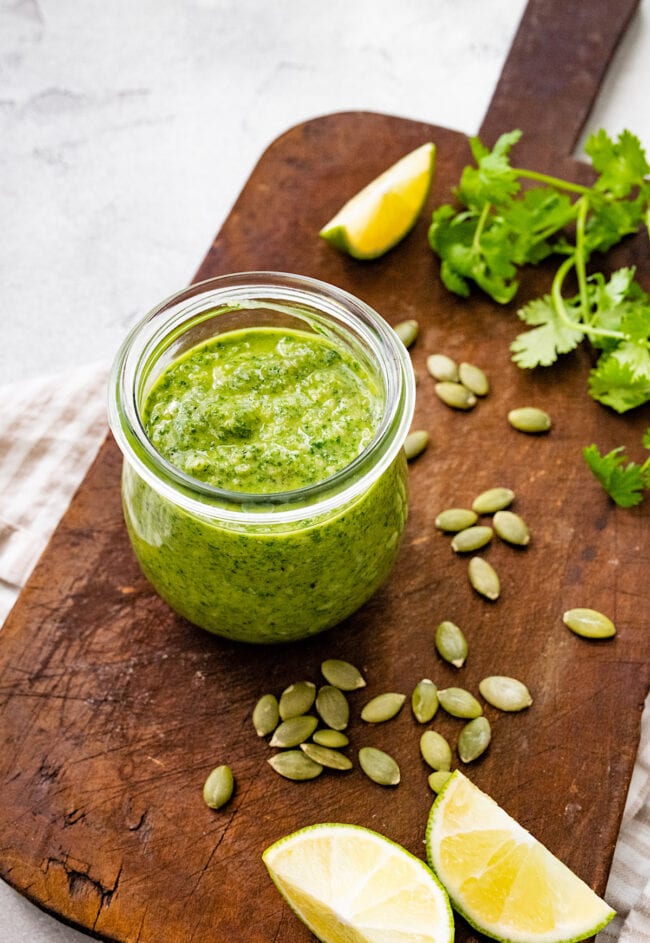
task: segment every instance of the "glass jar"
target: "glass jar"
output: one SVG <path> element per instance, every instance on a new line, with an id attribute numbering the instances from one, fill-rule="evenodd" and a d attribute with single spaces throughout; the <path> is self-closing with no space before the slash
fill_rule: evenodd
<path id="1" fill-rule="evenodd" d="M 283 642 L 313 635 L 342 621 L 362 605 L 386 579 L 396 557 L 407 514 L 407 474 L 403 443 L 412 419 L 416 389 L 409 354 L 388 324 L 371 308 L 345 291 L 304 276 L 258 272 L 223 276 L 194 285 L 159 304 L 128 334 L 115 359 L 109 389 L 109 424 L 123 455 L 122 499 L 126 525 L 138 563 L 157 592 L 179 614 L 208 631 L 236 640 L 261 643 Z M 373 439 L 350 464 L 321 482 L 290 491 L 260 494 L 229 491 L 192 478 L 165 459 L 150 443 L 143 426 L 143 407 L 151 388 L 166 368 L 189 349 L 221 333 L 252 327 L 278 327 L 315 333 L 359 357 L 381 391 L 383 409 Z"/>

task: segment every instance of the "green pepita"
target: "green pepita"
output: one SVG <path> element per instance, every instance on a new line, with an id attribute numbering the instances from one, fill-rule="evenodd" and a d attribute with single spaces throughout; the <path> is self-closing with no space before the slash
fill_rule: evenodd
<path id="1" fill-rule="evenodd" d="M 257 702 L 253 711 L 253 724 L 258 736 L 263 737 L 273 732 L 279 721 L 279 708 L 277 698 L 272 694 L 264 694 Z"/>
<path id="2" fill-rule="evenodd" d="M 532 698 L 526 685 L 517 679 L 507 676 L 488 676 L 479 682 L 479 690 L 483 698 L 492 706 L 503 711 L 514 712 L 522 710 L 532 705 Z"/>
<path id="3" fill-rule="evenodd" d="M 397 715 L 401 709 L 406 698 L 404 694 L 393 692 L 386 692 L 371 699 L 363 708 L 361 712 L 361 719 L 366 722 L 371 723 L 381 723 L 391 719 Z"/>
<path id="4" fill-rule="evenodd" d="M 458 371 L 460 383 L 476 396 L 485 397 L 488 393 L 490 388 L 488 378 L 482 369 L 472 364 L 463 361 L 459 366 Z"/>
<path id="5" fill-rule="evenodd" d="M 419 325 L 417 321 L 413 319 L 407 319 L 397 324 L 394 329 L 396 333 L 404 345 L 408 348 L 415 342 L 419 332 Z"/>
<path id="6" fill-rule="evenodd" d="M 304 781 L 313 779 L 320 775 L 323 769 L 322 765 L 314 761 L 300 750 L 288 750 L 268 758 L 268 762 L 277 773 L 285 778 L 295 781 Z"/>
<path id="7" fill-rule="evenodd" d="M 544 410 L 534 407 L 523 407 L 511 410 L 508 414 L 508 420 L 511 426 L 521 432 L 532 434 L 539 434 L 547 432 L 551 427 L 551 418 Z"/>
<path id="8" fill-rule="evenodd" d="M 468 690 L 458 687 L 451 687 L 437 691 L 440 704 L 446 712 L 455 717 L 468 719 L 479 717 L 483 712 L 482 708 L 478 700 Z"/>
<path id="9" fill-rule="evenodd" d="M 489 543 L 493 535 L 493 530 L 490 526 L 474 525 L 458 532 L 454 537 L 451 543 L 452 550 L 458 553 L 472 552 L 477 550 Z"/>
<path id="10" fill-rule="evenodd" d="M 338 688 L 343 691 L 351 691 L 356 690 L 365 686 L 366 682 L 359 669 L 348 661 L 337 659 L 329 659 L 322 662 L 321 667 L 322 674 L 327 682 L 331 685 Z"/>
<path id="11" fill-rule="evenodd" d="M 528 526 L 520 516 L 509 510 L 501 510 L 495 513 L 493 520 L 493 524 L 494 530 L 499 537 L 508 543 L 518 546 L 527 546 L 530 541 L 530 534 Z"/>
<path id="12" fill-rule="evenodd" d="M 476 405 L 477 400 L 475 395 L 462 384 L 446 381 L 436 383 L 434 389 L 439 399 L 448 406 L 455 409 L 468 411 Z"/>
<path id="13" fill-rule="evenodd" d="M 373 747 L 364 747 L 359 750 L 359 762 L 364 773 L 374 782 L 383 786 L 396 786 L 400 781 L 400 769 L 393 757 L 383 751 Z"/>
<path id="14" fill-rule="evenodd" d="M 496 487 L 487 490 L 478 495 L 472 503 L 472 509 L 478 514 L 492 514 L 506 508 L 511 504 L 515 497 L 515 493 L 510 489 L 503 487 Z"/>
<path id="15" fill-rule="evenodd" d="M 429 723 L 435 715 L 439 704 L 436 684 L 429 679 L 423 679 L 415 686 L 411 700 L 412 711 L 415 718 L 419 723 Z"/>
<path id="16" fill-rule="evenodd" d="M 330 728 L 322 728 L 316 730 L 312 736 L 312 740 L 317 744 L 330 748 L 340 748 L 349 745 L 349 738 L 343 732 L 334 730 Z"/>
<path id="17" fill-rule="evenodd" d="M 407 460 L 411 461 L 421 454 L 427 447 L 429 443 L 429 433 L 425 430 L 416 430 L 408 434 L 404 443 L 404 450 Z"/>
<path id="18" fill-rule="evenodd" d="M 500 580 L 494 568 L 486 561 L 480 557 L 474 557 L 469 561 L 468 570 L 468 574 L 469 580 L 473 588 L 482 596 L 492 601 L 498 599 L 500 592 Z"/>
<path id="19" fill-rule="evenodd" d="M 435 379 L 441 382 L 458 382 L 459 378 L 458 367 L 455 361 L 446 355 L 442 354 L 432 354 L 427 357 L 426 366 L 428 373 Z"/>
<path id="20" fill-rule="evenodd" d="M 316 686 L 312 682 L 306 681 L 299 681 L 288 686 L 282 693 L 279 700 L 279 715 L 282 721 L 304 714 L 310 710 L 314 703 L 316 694 Z"/>
<path id="21" fill-rule="evenodd" d="M 228 802 L 232 796 L 234 789 L 234 778 L 230 767 L 226 765 L 220 765 L 211 771 L 206 780 L 203 789 L 203 798 L 206 805 L 213 809 L 219 809 Z"/>
<path id="22" fill-rule="evenodd" d="M 323 722 L 329 727 L 338 731 L 345 730 L 349 722 L 349 705 L 344 693 L 338 688 L 332 685 L 324 685 L 319 690 L 316 699 L 316 709 Z"/>
<path id="23" fill-rule="evenodd" d="M 447 740 L 435 730 L 427 730 L 422 735 L 420 739 L 420 748 L 421 754 L 426 763 L 434 770 L 450 770 L 451 766 L 452 754 L 451 748 Z"/>
<path id="24" fill-rule="evenodd" d="M 616 634 L 616 628 L 611 619 L 599 611 L 589 608 L 575 608 L 564 611 L 563 620 L 566 626 L 576 634 L 582 637 L 594 639 L 600 639 L 612 637 Z"/>
<path id="25" fill-rule="evenodd" d="M 279 724 L 269 742 L 271 747 L 286 748 L 297 746 L 312 735 L 316 729 L 318 723 L 317 718 L 311 715 L 302 715 L 289 718 Z"/>
<path id="26" fill-rule="evenodd" d="M 453 507 L 444 510 L 438 514 L 435 520 L 435 526 L 439 529 L 448 532 L 458 532 L 475 524 L 478 518 L 476 513 L 470 509 Z"/>
<path id="27" fill-rule="evenodd" d="M 462 630 L 454 623 L 446 619 L 438 625 L 435 635 L 435 643 L 437 651 L 444 660 L 458 668 L 462 667 L 467 657 L 468 651 L 468 645 Z"/>
<path id="28" fill-rule="evenodd" d="M 488 720 L 485 716 L 480 716 L 470 721 L 464 726 L 459 735 L 457 747 L 460 759 L 465 763 L 472 762 L 484 753 L 487 749 L 491 740 L 491 728 Z"/>
<path id="29" fill-rule="evenodd" d="M 451 771 L 447 770 L 437 770 L 428 775 L 428 784 L 431 790 L 436 793 L 440 792 L 448 780 L 451 775 Z"/>
<path id="30" fill-rule="evenodd" d="M 353 765 L 350 759 L 335 749 L 330 748 L 313 743 L 306 742 L 299 745 L 300 749 L 311 759 L 315 762 L 326 768 L 340 770 L 346 770 L 351 769 Z"/>

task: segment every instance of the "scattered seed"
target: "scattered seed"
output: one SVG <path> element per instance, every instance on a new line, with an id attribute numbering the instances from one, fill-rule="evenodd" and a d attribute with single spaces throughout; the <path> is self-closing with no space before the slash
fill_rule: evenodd
<path id="1" fill-rule="evenodd" d="M 436 527 L 441 530 L 448 532 L 458 532 L 474 525 L 477 520 L 477 515 L 474 511 L 463 508 L 449 508 L 439 513 L 434 522 Z"/>
<path id="2" fill-rule="evenodd" d="M 491 514 L 501 510 L 509 506 L 515 498 L 515 493 L 510 489 L 502 487 L 496 487 L 487 490 L 478 495 L 472 504 L 472 509 L 478 514 Z"/>
<path id="3" fill-rule="evenodd" d="M 458 668 L 462 667 L 467 657 L 468 651 L 468 645 L 462 630 L 453 622 L 446 620 L 438 625 L 435 636 L 435 643 L 437 651 L 444 660 Z"/>
<path id="4" fill-rule="evenodd" d="M 298 746 L 302 742 L 310 737 L 316 729 L 318 723 L 317 718 L 311 715 L 302 715 L 289 718 L 279 724 L 269 742 L 272 747 L 286 748 Z"/>
<path id="5" fill-rule="evenodd" d="M 455 383 L 446 381 L 436 383 L 434 388 L 439 399 L 449 407 L 460 410 L 471 410 L 476 404 L 477 400 L 475 395 L 460 383 Z"/>
<path id="6" fill-rule="evenodd" d="M 530 533 L 527 525 L 523 519 L 518 515 L 508 510 L 501 510 L 495 513 L 493 520 L 493 524 L 494 530 L 500 538 L 508 543 L 518 546 L 526 546 L 530 541 Z"/>
<path id="7" fill-rule="evenodd" d="M 349 739 L 344 733 L 328 728 L 322 728 L 316 730 L 312 736 L 312 740 L 317 744 L 330 748 L 340 748 L 349 745 Z"/>
<path id="8" fill-rule="evenodd" d="M 485 397 L 489 391 L 489 382 L 486 375 L 482 369 L 470 363 L 462 362 L 459 366 L 458 370 L 460 383 L 476 396 Z"/>
<path id="9" fill-rule="evenodd" d="M 258 736 L 263 737 L 273 732 L 279 721 L 279 708 L 277 698 L 272 694 L 264 694 L 257 702 L 253 711 L 253 724 Z"/>
<path id="10" fill-rule="evenodd" d="M 314 703 L 316 694 L 316 686 L 312 682 L 306 681 L 299 681 L 288 686 L 282 693 L 279 700 L 279 715 L 282 721 L 304 714 L 311 709 Z"/>
<path id="11" fill-rule="evenodd" d="M 451 543 L 451 549 L 458 553 L 472 552 L 477 550 L 489 543 L 493 535 L 493 530 L 490 526 L 474 525 L 460 531 L 456 534 Z"/>
<path id="12" fill-rule="evenodd" d="M 482 715 L 483 711 L 481 706 L 477 699 L 468 691 L 462 688 L 456 687 L 451 687 L 438 691 L 439 702 L 445 711 L 455 717 L 462 718 L 476 718 Z"/>
<path id="13" fill-rule="evenodd" d="M 545 411 L 535 407 L 523 407 L 511 410 L 508 414 L 508 420 L 512 427 L 522 432 L 532 434 L 538 434 L 546 432 L 551 428 L 551 418 Z"/>
<path id="14" fill-rule="evenodd" d="M 365 686 L 366 682 L 362 674 L 354 665 L 349 662 L 337 659 L 329 659 L 321 663 L 321 671 L 327 682 L 331 685 L 338 688 L 343 691 L 351 691 L 356 690 Z"/>
<path id="15" fill-rule="evenodd" d="M 420 739 L 420 748 L 421 754 L 426 763 L 434 770 L 450 770 L 451 766 L 452 754 L 451 748 L 447 740 L 435 730 L 427 730 L 422 735 Z"/>
<path id="16" fill-rule="evenodd" d="M 411 461 L 421 454 L 427 448 L 429 441 L 429 433 L 425 430 L 415 430 L 406 437 L 404 444 L 404 450 L 407 460 Z"/>
<path id="17" fill-rule="evenodd" d="M 419 332 L 419 325 L 417 321 L 413 319 L 408 319 L 397 324 L 394 329 L 396 333 L 404 345 L 408 348 L 415 342 Z"/>
<path id="18" fill-rule="evenodd" d="M 319 689 L 316 699 L 316 710 L 325 724 L 334 730 L 341 731 L 347 727 L 349 720 L 349 705 L 343 692 L 338 688 L 332 685 L 324 685 Z"/>
<path id="19" fill-rule="evenodd" d="M 391 719 L 397 715 L 403 706 L 406 696 L 403 694 L 392 692 L 386 692 L 371 699 L 363 708 L 361 712 L 361 719 L 369 723 L 381 723 Z"/>
<path id="20" fill-rule="evenodd" d="M 491 728 L 488 719 L 482 715 L 469 721 L 462 729 L 459 735 L 457 747 L 460 759 L 465 763 L 471 762 L 483 754 L 487 749 L 491 740 Z"/>
<path id="21" fill-rule="evenodd" d="M 359 750 L 359 762 L 365 774 L 376 783 L 383 786 L 394 786 L 400 782 L 400 770 L 396 761 L 388 754 L 383 751 L 373 747 L 364 747 Z"/>
<path id="22" fill-rule="evenodd" d="M 290 780 L 297 781 L 304 781 L 313 779 L 320 775 L 323 769 L 322 765 L 314 761 L 300 750 L 288 750 L 269 757 L 268 762 L 278 774 Z"/>
<path id="23" fill-rule="evenodd" d="M 227 803 L 230 799 L 234 790 L 234 778 L 230 767 L 226 765 L 220 765 L 211 771 L 206 780 L 203 789 L 203 798 L 206 805 L 213 809 L 218 809 Z"/>
<path id="24" fill-rule="evenodd" d="M 428 373 L 435 379 L 441 382 L 459 382 L 458 366 L 454 360 L 446 355 L 442 354 L 432 354 L 427 357 L 426 366 Z"/>
<path id="25" fill-rule="evenodd" d="M 481 557 L 474 557 L 469 561 L 468 572 L 469 580 L 473 588 L 481 595 L 490 600 L 496 600 L 500 594 L 500 583 L 498 575 L 492 566 Z"/>
<path id="26" fill-rule="evenodd" d="M 499 710 L 513 712 L 522 710 L 532 705 L 532 698 L 528 689 L 525 684 L 517 679 L 506 676 L 488 676 L 479 682 L 479 690 L 483 698 L 491 705 Z"/>
<path id="27" fill-rule="evenodd" d="M 437 686 L 429 679 L 422 679 L 416 686 L 412 694 L 411 702 L 413 715 L 419 723 L 429 723 L 433 718 L 438 708 Z"/>
<path id="28" fill-rule="evenodd" d="M 616 628 L 611 619 L 599 611 L 588 608 L 573 608 L 563 613 L 563 620 L 566 626 L 576 634 L 582 637 L 596 639 L 613 637 L 616 633 Z"/>
<path id="29" fill-rule="evenodd" d="M 352 768 L 353 764 L 350 759 L 335 749 L 330 748 L 313 743 L 304 742 L 300 744 L 300 748 L 310 759 L 324 767 L 331 769 L 342 770 L 347 770 Z"/>
<path id="30" fill-rule="evenodd" d="M 438 793 L 441 791 L 451 775 L 451 771 L 447 770 L 437 770 L 428 775 L 428 782 L 429 786 L 433 792 Z"/>

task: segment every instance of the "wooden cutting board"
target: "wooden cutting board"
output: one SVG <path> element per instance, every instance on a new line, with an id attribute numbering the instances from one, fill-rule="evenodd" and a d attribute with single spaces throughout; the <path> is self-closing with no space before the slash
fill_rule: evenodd
<path id="1" fill-rule="evenodd" d="M 406 708 L 391 724 L 370 729 L 357 718 L 364 699 L 387 689 L 408 693 L 423 676 L 473 689 L 487 673 L 512 674 L 529 684 L 535 704 L 521 715 L 502 715 L 487 707 L 494 739 L 487 755 L 466 771 L 594 888 L 603 893 L 638 742 L 640 713 L 648 685 L 649 503 L 628 511 L 615 508 L 584 466 L 580 449 L 594 440 L 603 449 L 624 443 L 636 451 L 650 419 L 647 408 L 622 418 L 595 404 L 586 393 L 589 353 L 581 349 L 550 369 L 524 373 L 511 364 L 507 345 L 519 331 L 514 304 L 500 309 L 481 296 L 462 301 L 444 291 L 425 236 L 432 207 L 446 200 L 470 154 L 463 134 L 386 115 L 351 113 L 315 119 L 290 130 L 265 152 L 198 273 L 197 279 L 237 270 L 276 269 L 316 276 L 356 293 L 394 323 L 415 316 L 422 330 L 411 356 L 420 375 L 415 426 L 430 430 L 432 446 L 411 467 L 411 516 L 400 557 L 387 586 L 341 627 L 308 642 L 275 648 L 246 647 L 212 637 L 172 615 L 139 573 L 123 527 L 119 496 L 120 453 L 108 438 L 0 635 L 0 875 L 32 901 L 100 939 L 132 943 L 303 942 L 312 939 L 272 887 L 259 856 L 268 844 L 300 826 L 330 820 L 357 823 L 379 830 L 420 856 L 431 795 L 417 745 L 421 731 Z M 481 131 L 486 142 L 517 125 L 527 132 L 516 160 L 584 180 L 590 172 L 569 157 L 614 48 L 635 6 L 635 0 L 572 3 L 538 0 L 529 6 Z M 373 784 L 358 770 L 297 785 L 279 778 L 267 764 L 270 748 L 253 733 L 250 714 L 257 697 L 302 678 L 316 680 L 324 657 L 349 658 L 366 672 L 368 687 L 352 696 L 351 755 L 363 744 L 383 746 L 400 761 L 403 782 L 393 791 Z M 317 237 L 318 229 L 349 196 L 404 153 L 429 139 L 438 145 L 437 175 L 429 203 L 412 235 L 383 259 L 363 265 L 338 254 Z M 496 484 L 512 487 L 534 537 L 524 552 L 497 543 L 484 554 L 502 575 L 502 597 L 491 605 L 469 588 L 465 565 L 434 526 L 435 513 L 451 504 L 467 505 L 479 491 Z M 469 414 L 452 413 L 437 400 L 423 363 L 433 350 L 482 365 L 492 380 L 492 393 Z M 599 644 L 577 639 L 561 624 L 561 612 L 578 604 L 597 607 L 616 619 L 618 636 Z M 457 671 L 439 660 L 433 646 L 433 630 L 443 618 L 461 625 L 471 648 L 466 666 Z M 219 813 L 205 808 L 200 793 L 209 769 L 230 762 L 239 784 L 232 802 Z M 509 408 L 530 403 L 543 405 L 555 420 L 551 434 L 538 439 L 517 433 L 505 421 Z M 650 264 L 645 240 L 626 241 L 607 264 L 635 264 L 648 288 Z M 550 270 L 526 272 L 520 300 L 548 290 Z M 461 722 L 439 715 L 434 726 L 455 743 Z M 459 919 L 456 938 L 461 942 L 480 938 Z"/>

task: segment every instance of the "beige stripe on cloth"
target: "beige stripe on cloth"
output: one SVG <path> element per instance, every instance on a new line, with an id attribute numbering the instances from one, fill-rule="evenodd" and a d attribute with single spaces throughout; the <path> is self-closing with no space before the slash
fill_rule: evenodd
<path id="1" fill-rule="evenodd" d="M 3 408 L 0 414 L 0 624 L 4 619 L 91 462 L 106 432 L 105 393 L 107 370 L 106 365 L 93 365 L 67 375 L 41 379 L 17 388 L 11 387 L 0 389 Z M 641 743 L 629 792 L 614 860 L 605 897 L 619 915 L 598 937 L 598 943 L 650 943 L 650 700 L 644 712 Z"/>

